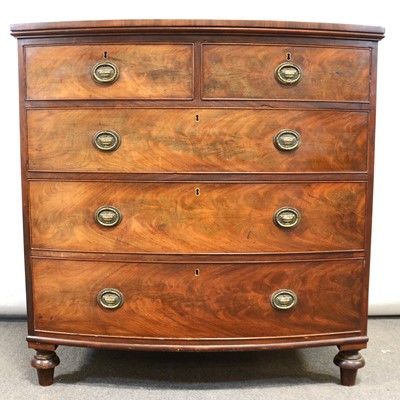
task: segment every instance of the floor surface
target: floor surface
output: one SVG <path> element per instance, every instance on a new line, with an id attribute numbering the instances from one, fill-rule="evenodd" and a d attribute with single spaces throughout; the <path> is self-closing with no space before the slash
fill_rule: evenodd
<path id="1" fill-rule="evenodd" d="M 366 360 L 366 366 L 358 371 L 357 384 L 353 387 L 339 386 L 339 370 L 332 362 L 338 349 L 331 347 L 278 351 L 227 353 L 169 353 L 135 352 L 79 348 L 60 346 L 57 351 L 62 363 L 56 368 L 54 385 L 48 387 L 40 387 L 37 382 L 36 373 L 29 363 L 35 351 L 27 348 L 25 340 L 26 330 L 26 320 L 0 319 L 0 398 L 9 400 L 20 399 L 44 400 L 48 399 L 77 400 L 115 399 L 178 400 L 220 400 L 274 399 L 285 400 L 318 399 L 328 400 L 355 399 L 400 400 L 400 317 L 386 318 L 369 318 L 369 347 L 361 352 Z"/>

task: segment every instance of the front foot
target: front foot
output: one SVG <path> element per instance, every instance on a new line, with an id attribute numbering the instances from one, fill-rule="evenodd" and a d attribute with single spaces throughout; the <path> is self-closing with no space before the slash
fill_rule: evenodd
<path id="1" fill-rule="evenodd" d="M 31 364 L 37 371 L 39 384 L 42 386 L 50 386 L 53 382 L 54 372 L 54 368 L 59 365 L 60 361 L 57 355 L 54 351 L 41 350 L 37 350 L 37 353 L 32 360 Z"/>
<path id="2" fill-rule="evenodd" d="M 353 386 L 355 385 L 357 373 L 358 369 L 364 367 L 365 363 L 365 360 L 357 350 L 353 351 L 341 351 L 335 356 L 334 361 L 335 365 L 340 367 L 341 380 L 341 384 L 345 386 Z"/>

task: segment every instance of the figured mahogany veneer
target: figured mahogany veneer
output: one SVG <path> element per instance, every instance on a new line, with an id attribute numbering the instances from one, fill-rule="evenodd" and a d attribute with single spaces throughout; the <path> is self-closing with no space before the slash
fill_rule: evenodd
<path id="1" fill-rule="evenodd" d="M 332 47 L 322 47 L 246 45 L 226 45 L 214 44 L 203 46 L 203 80 L 202 95 L 204 99 L 210 98 L 231 99 L 241 98 L 246 99 L 281 99 L 296 100 L 351 101 L 364 102 L 369 100 L 370 49 L 348 49 Z M 290 89 L 279 83 L 269 71 L 274 71 L 276 67 L 285 61 L 284 54 L 304 72 L 301 83 Z"/>
<path id="2" fill-rule="evenodd" d="M 365 225 L 365 197 L 366 187 L 364 183 L 294 183 L 266 184 L 220 183 L 216 184 L 202 183 L 174 183 L 166 184 L 154 183 L 44 182 L 30 182 L 31 211 L 31 246 L 36 249 L 129 253 L 218 253 L 287 252 L 359 250 L 363 248 Z M 278 227 L 273 221 L 274 213 L 283 206 L 295 207 L 301 214 L 301 222 L 292 229 Z M 95 222 L 94 216 L 97 209 L 108 204 L 115 207 L 122 213 L 122 221 L 116 227 L 103 227 Z M 200 196 L 196 196 L 195 190 L 200 188 Z"/>
<path id="3" fill-rule="evenodd" d="M 348 25 L 259 21 L 128 20 L 45 23 L 12 25 L 12 34 L 18 38 L 19 54 L 22 177 L 29 347 L 37 351 L 31 365 L 37 370 L 40 385 L 51 385 L 59 359 L 55 352 L 58 344 L 119 349 L 170 351 L 222 351 L 261 350 L 336 345 L 340 349 L 333 362 L 340 367 L 342 385 L 354 385 L 357 371 L 365 363 L 358 351 L 366 347 L 371 227 L 376 84 L 377 42 L 383 38 L 384 28 Z"/>
<path id="4" fill-rule="evenodd" d="M 35 304 L 35 330 L 42 332 L 54 332 L 68 334 L 78 332 L 83 335 L 143 338 L 188 339 L 195 336 L 204 340 L 215 338 L 223 339 L 260 338 L 267 342 L 268 338 L 293 337 L 330 334 L 342 336 L 359 334 L 361 330 L 359 318 L 363 283 L 359 278 L 363 270 L 363 260 L 317 261 L 289 263 L 217 264 L 206 263 L 182 264 L 95 262 L 34 259 L 33 264 L 33 296 Z M 283 287 L 290 287 L 298 295 L 298 303 L 294 309 L 283 312 L 273 308 L 270 302 L 271 294 Z M 119 310 L 103 310 L 96 302 L 96 295 L 105 287 L 117 288 L 124 296 L 124 304 Z M 333 319 L 332 312 L 339 316 Z"/>
<path id="5" fill-rule="evenodd" d="M 126 98 L 177 99 L 182 98 L 191 99 L 193 95 L 193 44 L 175 45 L 167 44 L 111 45 L 104 46 L 52 46 L 28 48 L 25 56 L 27 80 L 27 99 L 41 100 L 46 99 L 77 99 Z M 120 73 L 118 80 L 106 90 L 92 79 L 87 79 L 94 65 L 102 61 L 113 62 L 118 66 Z M 106 50 L 108 58 L 103 58 Z"/>
<path id="6" fill-rule="evenodd" d="M 92 171 L 117 172 L 219 172 L 223 171 L 254 172 L 323 172 L 352 171 L 365 172 L 367 168 L 368 112 L 360 112 L 293 110 L 174 109 L 116 109 L 92 109 L 40 110 L 34 109 L 27 112 L 28 135 L 29 171 L 77 172 Z M 98 151 L 93 145 L 93 136 L 100 130 L 113 130 L 121 136 L 121 146 L 113 152 Z M 301 136 L 301 143 L 297 151 L 283 152 L 277 149 L 273 142 L 275 135 L 283 129 L 295 130 Z"/>

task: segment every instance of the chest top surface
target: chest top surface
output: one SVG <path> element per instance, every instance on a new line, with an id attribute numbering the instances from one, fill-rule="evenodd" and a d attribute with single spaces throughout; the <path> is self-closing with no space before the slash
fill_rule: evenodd
<path id="1" fill-rule="evenodd" d="M 18 37 L 41 36 L 76 35 L 111 33 L 132 33 L 136 32 L 149 33 L 155 33 L 167 30 L 173 32 L 192 32 L 212 32 L 222 34 L 227 32 L 245 34 L 255 34 L 259 33 L 277 35 L 355 37 L 373 39 L 381 39 L 384 35 L 384 28 L 377 26 L 305 22 L 247 20 L 190 20 L 186 19 L 176 20 L 154 20 L 113 20 L 91 21 L 51 22 L 12 24 L 11 29 L 12 35 Z"/>

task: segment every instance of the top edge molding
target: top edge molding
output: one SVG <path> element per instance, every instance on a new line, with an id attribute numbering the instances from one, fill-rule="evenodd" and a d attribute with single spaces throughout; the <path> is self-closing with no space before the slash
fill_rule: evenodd
<path id="1" fill-rule="evenodd" d="M 323 37 L 379 40 L 384 38 L 385 28 L 377 26 L 306 22 L 242 20 L 182 20 L 113 20 L 91 21 L 49 22 L 12 24 L 10 28 L 13 36 L 19 38 L 50 37 L 87 36 L 110 34 L 118 35 L 135 34 L 177 34 L 181 33 L 190 34 L 228 34 L 253 35 Z"/>

